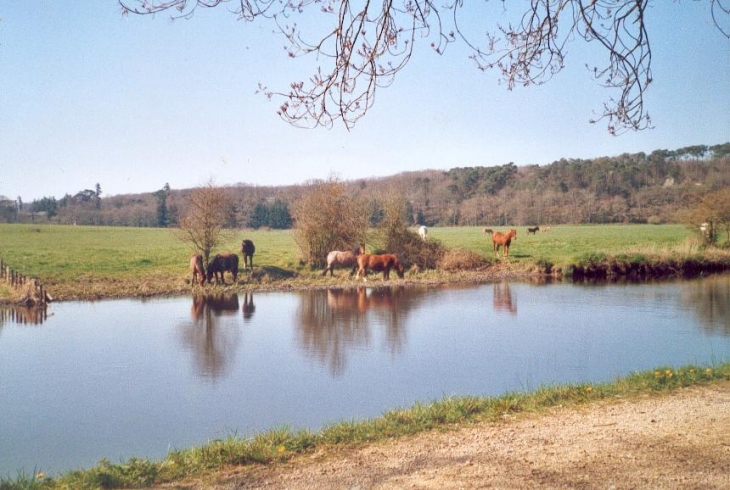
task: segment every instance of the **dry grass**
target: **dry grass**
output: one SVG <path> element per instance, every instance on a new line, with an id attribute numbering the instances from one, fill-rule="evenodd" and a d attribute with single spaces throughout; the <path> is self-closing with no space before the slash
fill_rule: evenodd
<path id="1" fill-rule="evenodd" d="M 491 263 L 481 255 L 474 251 L 459 247 L 448 250 L 444 253 L 438 264 L 438 268 L 442 270 L 449 271 L 478 270 L 487 266 Z"/>

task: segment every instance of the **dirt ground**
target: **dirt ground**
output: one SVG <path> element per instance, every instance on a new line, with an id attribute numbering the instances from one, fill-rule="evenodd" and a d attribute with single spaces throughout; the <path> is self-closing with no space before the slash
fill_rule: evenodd
<path id="1" fill-rule="evenodd" d="M 388 489 L 561 488 L 604 488 L 627 489 L 639 488 L 730 489 L 730 381 L 710 386 L 690 388 L 659 396 L 646 396 L 638 399 L 605 401 L 578 407 L 558 408 L 539 414 L 525 414 L 509 417 L 498 423 L 485 423 L 429 433 L 337 452 L 331 449 L 296 458 L 289 462 L 265 467 L 248 467 L 217 475 L 214 481 L 196 482 L 177 488 L 254 489 Z"/>

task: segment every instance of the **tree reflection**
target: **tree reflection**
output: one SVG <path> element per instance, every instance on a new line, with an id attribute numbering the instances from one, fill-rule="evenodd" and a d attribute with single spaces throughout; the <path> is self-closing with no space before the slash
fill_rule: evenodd
<path id="1" fill-rule="evenodd" d="M 693 310 L 698 318 L 704 331 L 710 334 L 719 333 L 730 337 L 730 275 L 724 274 L 704 278 L 697 284 L 693 282 L 688 284 L 684 289 L 682 296 L 683 305 Z"/>
<path id="2" fill-rule="evenodd" d="M 302 293 L 298 314 L 299 318 L 297 336 L 300 347 L 328 367 L 333 375 L 338 375 L 344 372 L 347 362 L 347 355 L 350 350 L 369 345 L 373 338 L 372 325 L 381 324 L 385 326 L 384 339 L 389 350 L 394 353 L 400 351 L 405 342 L 405 333 L 404 322 L 409 310 L 409 298 L 404 287 L 370 289 L 362 287 L 355 289 L 332 289 Z"/>
<path id="3" fill-rule="evenodd" d="M 237 293 L 220 293 L 211 295 L 194 295 L 190 313 L 192 322 L 186 322 L 182 324 L 181 337 L 183 345 L 192 352 L 194 364 L 201 377 L 216 379 L 226 373 L 227 368 L 235 354 L 239 341 L 240 334 L 238 320 L 226 321 L 226 317 L 236 317 L 239 307 L 239 301 Z"/>

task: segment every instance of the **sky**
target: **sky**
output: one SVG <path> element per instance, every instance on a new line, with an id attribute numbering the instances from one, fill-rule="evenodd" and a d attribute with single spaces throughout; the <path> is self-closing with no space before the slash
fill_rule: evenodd
<path id="1" fill-rule="evenodd" d="M 508 90 L 495 73 L 478 71 L 462 46 L 451 46 L 440 56 L 429 47 L 430 40 L 419 40 L 414 57 L 390 87 L 378 90 L 373 108 L 349 131 L 340 124 L 331 129 L 303 129 L 290 126 L 275 114 L 281 102 L 256 93 L 259 83 L 284 90 L 292 82 L 309 78 L 316 58 L 289 59 L 284 41 L 267 21 L 242 22 L 225 7 L 198 10 L 192 18 L 171 21 L 168 14 L 123 17 L 117 0 L 73 1 L 24 0 L 0 5 L 0 195 L 28 203 L 44 197 L 61 197 L 100 185 L 103 196 L 156 191 L 167 183 L 175 190 L 207 184 L 272 186 L 298 184 L 333 177 L 346 180 L 387 176 L 406 171 L 474 166 L 549 164 L 562 158 L 591 158 L 730 141 L 730 43 L 711 23 L 708 1 L 652 2 L 646 18 L 652 47 L 653 83 L 644 98 L 655 128 L 612 137 L 603 122 L 588 123 L 613 94 L 594 80 L 586 66 L 600 62 L 598 48 L 580 41 L 570 44 L 565 69 L 545 85 Z M 475 31 L 485 30 L 474 22 L 487 16 L 468 16 Z M 496 25 L 491 13 L 485 27 Z"/>

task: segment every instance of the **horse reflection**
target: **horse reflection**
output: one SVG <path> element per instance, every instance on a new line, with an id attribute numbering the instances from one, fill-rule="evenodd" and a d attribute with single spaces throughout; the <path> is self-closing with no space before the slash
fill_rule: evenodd
<path id="1" fill-rule="evenodd" d="M 402 299 L 405 295 L 405 288 L 382 288 L 370 289 L 362 287 L 355 289 L 331 289 L 302 294 L 298 315 L 299 319 L 298 340 L 299 345 L 312 356 L 328 367 L 333 375 L 338 375 L 345 371 L 349 352 L 369 344 L 376 333 L 382 333 L 383 340 L 391 352 L 399 352 L 405 343 L 405 328 L 402 326 L 409 310 Z"/>
<path id="2" fill-rule="evenodd" d="M 242 309 L 243 317 L 244 321 L 248 321 L 252 318 L 255 311 L 255 306 L 253 300 L 253 292 L 243 292 L 243 304 Z"/>
<path id="3" fill-rule="evenodd" d="M 517 308 L 513 301 L 511 294 L 510 287 L 508 282 L 504 282 L 502 283 L 494 283 L 493 288 L 493 304 L 495 311 L 504 311 L 514 315 L 517 311 Z"/>
<path id="4" fill-rule="evenodd" d="M 237 293 L 219 293 L 221 294 L 203 295 L 197 295 L 193 296 L 193 304 L 191 308 L 191 315 L 193 319 L 198 321 L 202 319 L 206 312 L 211 313 L 216 316 L 229 315 L 233 312 L 237 312 L 239 308 L 239 302 Z"/>
<path id="5" fill-rule="evenodd" d="M 216 379 L 225 373 L 238 345 L 240 334 L 239 320 L 229 319 L 239 311 L 239 302 L 237 293 L 220 293 L 211 295 L 194 295 L 190 313 L 193 322 L 182 324 L 181 337 L 183 345 L 191 351 L 193 362 L 200 376 L 204 378 Z"/>

